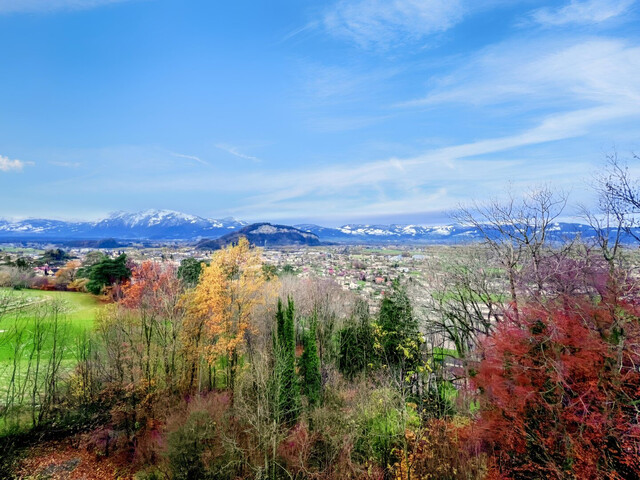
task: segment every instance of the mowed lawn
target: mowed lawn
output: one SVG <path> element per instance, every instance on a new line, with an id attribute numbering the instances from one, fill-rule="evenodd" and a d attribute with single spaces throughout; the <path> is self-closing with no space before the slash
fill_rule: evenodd
<path id="1" fill-rule="evenodd" d="M 18 291 L 6 288 L 0 288 L 0 298 L 8 298 L 14 304 L 26 302 L 29 306 L 7 310 L 4 315 L 0 316 L 0 393 L 3 386 L 3 377 L 7 374 L 14 359 L 16 344 L 16 328 L 24 332 L 24 343 L 25 348 L 21 357 L 26 356 L 32 341 L 32 333 L 39 310 L 46 309 L 46 303 L 62 301 L 64 313 L 60 316 L 60 324 L 64 330 L 65 344 L 68 345 L 64 366 L 69 366 L 73 361 L 73 356 L 71 351 L 79 338 L 83 336 L 85 332 L 93 328 L 97 312 L 101 307 L 100 301 L 95 297 L 89 294 L 73 292 L 55 292 L 35 290 L 24 290 Z M 45 345 L 43 350 L 44 354 L 51 349 L 49 345 Z M 51 321 L 50 317 L 45 317 L 45 322 Z"/>

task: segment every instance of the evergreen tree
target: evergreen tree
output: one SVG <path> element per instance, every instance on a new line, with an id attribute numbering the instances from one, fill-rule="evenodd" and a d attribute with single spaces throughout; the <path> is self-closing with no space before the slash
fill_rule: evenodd
<path id="1" fill-rule="evenodd" d="M 307 397 L 310 407 L 314 407 L 320 403 L 321 397 L 322 383 L 320 371 L 320 362 L 318 352 L 316 339 L 317 319 L 315 314 L 311 321 L 310 327 L 304 332 L 303 339 L 303 352 L 299 364 L 299 372 L 302 379 L 302 393 Z"/>
<path id="2" fill-rule="evenodd" d="M 358 374 L 365 371 L 372 366 L 375 368 L 379 360 L 375 350 L 375 332 L 368 315 L 360 318 L 351 317 L 338 332 L 339 351 L 338 354 L 338 367 L 341 373 L 349 379 L 352 379 Z"/>
<path id="3" fill-rule="evenodd" d="M 283 338 L 284 334 L 284 323 L 285 313 L 283 309 L 282 300 L 278 297 L 276 316 L 276 328 L 273 337 L 274 345 L 274 349 L 279 349 L 284 342 Z"/>
<path id="4" fill-rule="evenodd" d="M 278 308 L 276 315 L 275 356 L 276 363 L 275 367 L 281 374 L 282 380 L 280 384 L 279 401 L 280 406 L 279 410 L 282 414 L 283 420 L 288 424 L 294 423 L 297 417 L 299 408 L 299 386 L 296 380 L 295 363 L 295 307 L 292 299 L 288 297 L 288 302 L 286 310 L 283 309 L 282 302 L 278 300 Z"/>
<path id="5" fill-rule="evenodd" d="M 131 271 L 126 264 L 126 256 L 124 253 L 114 259 L 106 257 L 91 267 L 89 275 L 89 281 L 86 287 L 88 291 L 94 294 L 99 294 L 105 286 L 109 286 L 115 283 L 121 283 L 127 280 L 131 277 Z"/>
<path id="6" fill-rule="evenodd" d="M 68 253 L 63 250 L 58 248 L 59 249 L 50 249 L 46 250 L 37 263 L 41 265 L 48 264 L 53 264 L 60 263 L 72 258 Z"/>
<path id="7" fill-rule="evenodd" d="M 194 287 L 198 284 L 199 280 L 202 270 L 202 266 L 203 262 L 199 260 L 192 258 L 186 258 L 180 262 L 180 266 L 178 269 L 177 274 L 178 278 L 182 280 L 187 287 Z"/>
<path id="8" fill-rule="evenodd" d="M 378 323 L 383 360 L 390 367 L 400 369 L 401 372 L 406 372 L 416 367 L 419 361 L 419 351 L 422 341 L 417 321 L 413 315 L 410 301 L 404 287 L 395 281 L 391 292 L 384 297 L 381 304 Z"/>

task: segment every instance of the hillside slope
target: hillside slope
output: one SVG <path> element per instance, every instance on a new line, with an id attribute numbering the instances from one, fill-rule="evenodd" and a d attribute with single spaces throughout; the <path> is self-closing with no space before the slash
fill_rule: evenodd
<path id="1" fill-rule="evenodd" d="M 205 240 L 198 243 L 197 247 L 201 249 L 214 250 L 222 248 L 230 244 L 236 243 L 242 237 L 246 237 L 252 245 L 263 247 L 274 246 L 301 245 L 305 245 L 309 246 L 320 245 L 320 240 L 316 234 L 304 231 L 294 227 L 282 225 L 276 225 L 268 223 L 257 223 L 244 227 L 239 230 L 223 236 L 217 239 Z"/>

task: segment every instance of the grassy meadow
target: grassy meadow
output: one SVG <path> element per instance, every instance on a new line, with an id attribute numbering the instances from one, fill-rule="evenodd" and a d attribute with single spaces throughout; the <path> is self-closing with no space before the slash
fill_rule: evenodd
<path id="1" fill-rule="evenodd" d="M 4 298 L 8 299 L 9 308 L 3 313 L 0 309 L 0 371 L 2 371 L 2 365 L 12 360 L 13 352 L 11 337 L 16 324 L 20 324 L 24 329 L 32 329 L 39 313 L 38 309 L 52 302 L 60 302 L 62 309 L 61 319 L 65 325 L 68 334 L 72 339 L 93 328 L 96 313 L 100 306 L 99 300 L 92 295 L 85 293 L 31 290 L 15 290 L 8 288 L 0 288 L 0 299 Z"/>
<path id="2" fill-rule="evenodd" d="M 97 312 L 101 305 L 97 298 L 86 293 L 28 290 L 17 290 L 0 288 L 0 410 L 16 411 L 14 422 L 22 424 L 22 419 L 26 419 L 22 407 L 30 405 L 34 413 L 47 392 L 49 379 L 53 375 L 70 373 L 78 362 L 77 349 L 79 342 L 87 331 L 93 328 Z M 5 413 L 5 425 L 0 426 L 0 430 L 7 426 Z"/>

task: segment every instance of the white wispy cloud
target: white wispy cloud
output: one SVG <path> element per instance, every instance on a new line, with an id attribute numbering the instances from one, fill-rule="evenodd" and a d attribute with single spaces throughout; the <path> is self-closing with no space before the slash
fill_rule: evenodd
<path id="1" fill-rule="evenodd" d="M 335 165 L 323 168 L 290 170 L 285 172 L 264 171 L 249 171 L 238 174 L 217 172 L 212 175 L 179 175 L 168 178 L 143 178 L 109 179 L 109 188 L 128 190 L 135 186 L 137 192 L 165 191 L 212 192 L 239 196 L 241 200 L 232 213 L 249 218 L 301 218 L 310 213 L 356 218 L 365 215 L 403 213 L 449 210 L 474 193 L 481 197 L 501 190 L 508 179 L 519 185 L 544 182 L 556 178 L 559 186 L 569 188 L 576 179 L 576 172 L 588 172 L 590 168 L 588 161 L 556 162 L 547 163 L 546 159 L 516 152 L 524 147 L 533 147 L 582 136 L 624 114 L 618 107 L 602 106 L 560 114 L 551 114 L 534 126 L 511 135 L 483 139 L 425 151 L 419 155 L 403 158 L 395 157 L 353 165 Z M 637 107 L 629 105 L 626 115 L 637 115 Z"/>
<path id="2" fill-rule="evenodd" d="M 209 165 L 209 163 L 196 156 L 192 155 L 182 154 L 174 152 L 170 152 L 170 156 L 171 155 L 178 158 L 183 158 L 196 161 L 197 162 L 204 165 Z"/>
<path id="3" fill-rule="evenodd" d="M 563 109 L 586 102 L 595 102 L 600 104 L 637 103 L 640 99 L 640 47 L 622 40 L 605 38 L 592 38 L 569 41 L 510 42 L 486 49 L 468 59 L 464 66 L 443 77 L 433 79 L 431 83 L 436 85 L 425 97 L 405 102 L 399 106 L 430 106 L 448 103 L 458 103 L 474 105 L 497 105 L 517 101 L 521 108 L 548 106 Z"/>
<path id="4" fill-rule="evenodd" d="M 255 156 L 248 155 L 240 152 L 238 148 L 228 144 L 220 143 L 215 145 L 215 147 L 228 153 L 239 158 L 250 160 L 254 162 L 261 162 L 261 159 Z"/>
<path id="5" fill-rule="evenodd" d="M 0 171 L 5 172 L 16 171 L 20 171 L 27 165 L 31 165 L 33 162 L 26 162 L 16 159 L 11 159 L 5 156 L 0 155 Z"/>
<path id="6" fill-rule="evenodd" d="M 281 43 L 286 42 L 307 32 L 315 30 L 318 26 L 318 20 L 312 21 L 300 27 L 298 27 L 290 31 L 281 38 L 277 43 Z"/>
<path id="7" fill-rule="evenodd" d="M 40 12 L 48 12 L 58 10 L 73 10 L 88 9 L 111 4 L 126 2 L 131 0 L 0 0 L 0 13 Z"/>
<path id="8" fill-rule="evenodd" d="M 277 189 L 259 200 L 279 201 L 312 194 L 329 195 L 341 192 L 357 187 L 368 187 L 378 184 L 394 184 L 399 190 L 411 185 L 422 185 L 435 182 L 459 183 L 489 176 L 495 178 L 496 171 L 505 172 L 511 170 L 511 175 L 526 176 L 531 173 L 519 162 L 476 157 L 510 151 L 518 148 L 578 137 L 586 134 L 593 128 L 610 120 L 625 115 L 637 115 L 637 108 L 630 104 L 624 112 L 621 107 L 598 107 L 549 116 L 535 126 L 516 134 L 465 143 L 428 151 L 420 155 L 403 159 L 393 158 L 351 166 L 336 166 L 319 170 L 271 176 L 268 182 L 261 176 L 262 182 Z M 574 164 L 565 166 L 568 173 L 576 168 Z M 257 187 L 245 183 L 242 188 L 253 188 Z"/>
<path id="9" fill-rule="evenodd" d="M 635 3 L 635 0 L 572 0 L 567 4 L 558 8 L 544 8 L 538 9 L 531 13 L 531 18 L 537 23 L 548 26 L 561 26 L 571 24 L 596 24 L 619 16 L 628 11 L 631 6 Z"/>
<path id="10" fill-rule="evenodd" d="M 50 161 L 49 164 L 60 167 L 67 168 L 79 168 L 82 164 L 79 162 L 59 161 Z"/>
<path id="11" fill-rule="evenodd" d="M 388 46 L 393 44 L 419 40 L 433 34 L 442 32 L 447 30 L 459 22 L 464 16 L 467 10 L 462 0 L 341 0 L 326 12 L 324 19 L 324 27 L 333 34 L 353 41 L 362 47 L 379 46 Z"/>

